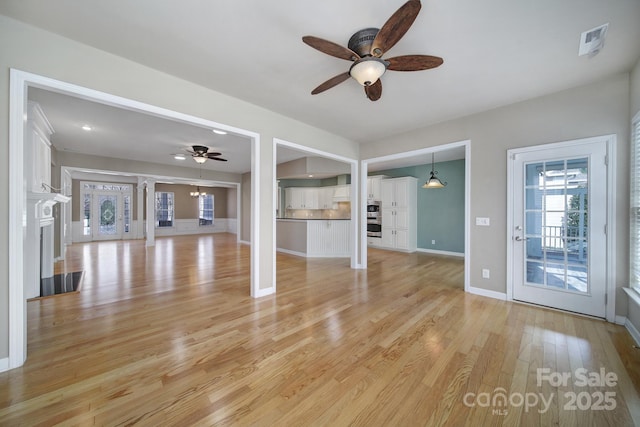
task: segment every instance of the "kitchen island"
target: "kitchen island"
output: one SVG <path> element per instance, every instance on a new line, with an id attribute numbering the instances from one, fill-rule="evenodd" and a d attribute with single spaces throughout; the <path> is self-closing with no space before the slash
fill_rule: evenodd
<path id="1" fill-rule="evenodd" d="M 346 219 L 276 219 L 276 246 L 278 251 L 294 255 L 306 257 L 330 257 L 343 258 L 350 257 L 351 240 L 350 236 L 351 232 L 350 220 Z"/>

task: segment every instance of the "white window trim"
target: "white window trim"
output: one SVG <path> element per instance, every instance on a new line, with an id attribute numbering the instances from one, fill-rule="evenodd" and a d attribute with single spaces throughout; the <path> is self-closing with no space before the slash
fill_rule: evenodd
<path id="1" fill-rule="evenodd" d="M 637 157 L 640 153 L 640 110 L 633 118 L 631 122 L 631 132 L 630 149 L 631 153 L 630 160 L 630 210 L 629 214 L 630 227 L 630 231 L 633 230 L 634 217 L 631 211 L 634 207 L 634 199 L 637 205 L 640 205 L 640 180 L 635 180 L 636 176 L 640 175 L 640 171 L 636 171 L 636 166 L 639 160 Z M 640 281 L 636 282 L 633 278 L 640 273 L 635 271 L 633 267 L 634 262 L 633 257 L 640 257 L 640 250 L 637 254 L 633 249 L 634 245 L 633 235 L 630 236 L 629 251 L 629 288 L 625 290 L 630 297 L 640 306 Z M 636 227 L 640 227 L 640 224 L 636 224 Z M 640 262 L 638 267 L 640 269 Z"/>

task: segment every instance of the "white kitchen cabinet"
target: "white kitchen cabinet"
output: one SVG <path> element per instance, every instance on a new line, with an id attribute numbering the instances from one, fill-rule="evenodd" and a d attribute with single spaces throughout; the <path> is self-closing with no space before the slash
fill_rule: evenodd
<path id="1" fill-rule="evenodd" d="M 334 203 L 333 199 L 334 191 L 334 187 L 321 187 L 317 188 L 318 194 L 318 209 L 332 209 Z"/>
<path id="2" fill-rule="evenodd" d="M 382 197 L 381 183 L 383 179 L 388 177 L 381 175 L 377 175 L 375 176 L 371 176 L 367 178 L 367 199 L 369 200 L 380 201 Z"/>
<path id="3" fill-rule="evenodd" d="M 318 188 L 310 187 L 290 187 L 285 189 L 285 197 L 286 209 L 318 209 Z"/>
<path id="4" fill-rule="evenodd" d="M 416 251 L 417 245 L 417 179 L 412 177 L 403 177 L 383 180 L 381 183 L 382 207 L 382 230 L 381 247 L 412 252 Z"/>

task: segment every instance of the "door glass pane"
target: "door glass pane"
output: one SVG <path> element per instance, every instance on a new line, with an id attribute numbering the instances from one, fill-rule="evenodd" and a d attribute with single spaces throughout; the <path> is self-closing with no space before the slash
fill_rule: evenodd
<path id="1" fill-rule="evenodd" d="M 574 159 L 532 163 L 525 165 L 525 220 L 524 235 L 527 239 L 526 248 L 527 284 L 545 287 L 549 289 L 561 289 L 575 292 L 588 293 L 589 289 L 587 262 L 588 210 L 588 158 Z"/>
<path id="2" fill-rule="evenodd" d="M 128 233 L 130 228 L 130 220 L 131 216 L 130 209 L 131 211 L 130 204 L 130 196 L 126 194 L 123 198 L 124 216 L 124 223 L 123 225 L 124 229 L 124 233 Z"/>
<path id="3" fill-rule="evenodd" d="M 85 193 L 83 200 L 83 235 L 87 236 L 91 234 L 91 193 Z"/>
<path id="4" fill-rule="evenodd" d="M 527 261 L 527 267 L 526 271 L 527 277 L 527 283 L 531 284 L 535 284 L 544 285 L 544 267 L 542 263 L 537 262 Z"/>
<path id="5" fill-rule="evenodd" d="M 117 196 L 113 195 L 98 195 L 99 211 L 99 233 L 103 235 L 113 235 L 117 233 L 116 221 L 117 211 Z"/>

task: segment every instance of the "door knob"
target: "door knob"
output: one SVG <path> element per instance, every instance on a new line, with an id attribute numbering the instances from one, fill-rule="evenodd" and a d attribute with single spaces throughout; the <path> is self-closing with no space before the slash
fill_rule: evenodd
<path id="1" fill-rule="evenodd" d="M 516 236 L 515 239 L 517 241 L 525 241 L 529 239 L 527 238 L 523 238 L 520 236 Z"/>

